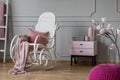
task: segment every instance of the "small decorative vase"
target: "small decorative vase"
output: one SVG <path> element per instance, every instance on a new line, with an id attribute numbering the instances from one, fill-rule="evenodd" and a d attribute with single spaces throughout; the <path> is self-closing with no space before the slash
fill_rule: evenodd
<path id="1" fill-rule="evenodd" d="M 93 37 L 94 31 L 92 26 L 91 25 L 88 29 L 88 35 L 90 39 L 90 41 L 93 41 Z"/>
<path id="2" fill-rule="evenodd" d="M 113 43 L 111 43 L 108 48 L 108 59 L 110 63 L 117 63 L 119 59 L 118 52 L 118 51 L 115 44 Z"/>

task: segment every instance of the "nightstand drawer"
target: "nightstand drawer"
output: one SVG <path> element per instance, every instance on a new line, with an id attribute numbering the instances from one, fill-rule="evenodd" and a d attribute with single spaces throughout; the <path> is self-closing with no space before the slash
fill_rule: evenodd
<path id="1" fill-rule="evenodd" d="M 73 55 L 82 55 L 86 56 L 84 55 L 89 56 L 94 56 L 95 55 L 94 52 L 95 54 L 94 49 L 70 49 L 70 54 Z"/>
<path id="2" fill-rule="evenodd" d="M 94 48 L 94 42 L 90 42 L 80 41 L 72 41 L 72 48 Z"/>

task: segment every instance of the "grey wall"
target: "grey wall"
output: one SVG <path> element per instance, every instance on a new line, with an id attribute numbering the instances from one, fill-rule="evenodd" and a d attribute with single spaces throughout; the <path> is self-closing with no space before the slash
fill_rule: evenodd
<path id="1" fill-rule="evenodd" d="M 10 4 L 10 12 L 9 17 L 10 21 L 9 26 L 10 28 L 8 33 L 13 31 L 13 35 L 18 34 L 27 34 L 27 31 L 29 27 L 35 26 L 35 25 L 40 14 L 46 11 L 50 11 L 54 13 L 55 13 L 57 22 L 60 26 L 61 27 L 59 31 L 57 33 L 57 52 L 61 54 L 61 58 L 59 59 L 66 60 L 70 60 L 69 50 L 69 46 L 73 36 L 83 36 L 87 34 L 87 31 L 88 27 L 92 25 L 91 21 L 92 19 L 96 19 L 98 22 L 101 18 L 102 17 L 107 17 L 108 19 L 108 23 L 111 23 L 114 27 L 115 28 L 119 28 L 120 26 L 120 0 L 9 0 Z M 107 51 L 107 46 L 109 43 L 110 42 L 106 39 L 102 37 L 97 37 L 97 38 L 99 41 L 98 48 L 98 52 L 97 61 L 102 62 L 106 62 L 108 58 Z M 9 56 L 9 52 L 8 51 L 7 56 Z M 120 43 L 120 42 L 118 43 L 119 45 Z M 9 41 L 11 40 L 10 38 Z M 11 37 L 10 35 L 9 37 Z"/>

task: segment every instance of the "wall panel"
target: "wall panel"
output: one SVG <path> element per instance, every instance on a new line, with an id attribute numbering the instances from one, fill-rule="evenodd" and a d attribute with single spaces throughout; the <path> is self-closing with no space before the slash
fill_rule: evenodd
<path id="1" fill-rule="evenodd" d="M 23 34 L 27 34 L 27 29 L 31 27 L 32 25 L 33 27 L 36 25 L 39 15 L 43 12 L 47 11 L 51 11 L 55 13 L 57 22 L 61 27 L 59 31 L 57 33 L 57 53 L 60 53 L 61 55 L 61 59 L 64 60 L 70 60 L 69 50 L 69 46 L 70 42 L 71 41 L 73 36 L 82 36 L 87 35 L 87 30 L 90 25 L 92 25 L 91 20 L 92 19 L 96 19 L 94 20 L 100 21 L 101 16 L 102 17 L 106 17 L 108 18 L 108 22 L 106 23 L 111 23 L 114 27 L 116 29 L 120 27 L 120 0 L 10 0 L 10 9 L 11 7 L 10 14 L 9 18 L 10 17 L 12 24 L 13 30 L 10 31 L 13 32 L 14 35 L 22 32 Z M 98 41 L 99 39 L 98 52 L 97 61 L 105 62 L 108 60 L 107 47 L 109 43 L 108 39 L 106 39 L 103 37 L 97 37 Z M 118 43 L 120 47 L 120 42 L 118 42 Z M 8 55 L 9 57 L 9 52 Z"/>
<path id="2" fill-rule="evenodd" d="M 55 13 L 57 17 L 58 16 L 91 16 L 95 11 L 95 0 L 11 0 L 12 4 L 12 8 L 13 16 L 38 16 L 43 12 L 47 11 L 51 11 Z"/>

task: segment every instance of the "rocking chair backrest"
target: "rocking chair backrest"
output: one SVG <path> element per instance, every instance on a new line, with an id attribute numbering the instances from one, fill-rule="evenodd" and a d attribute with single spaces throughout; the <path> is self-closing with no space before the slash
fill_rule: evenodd
<path id="1" fill-rule="evenodd" d="M 54 36 L 56 28 L 55 21 L 55 15 L 53 13 L 49 12 L 44 12 L 46 13 L 41 14 L 38 20 L 38 22 L 35 28 L 36 31 L 43 32 L 47 32 L 48 30 L 49 34 L 49 37 L 52 38 Z"/>

